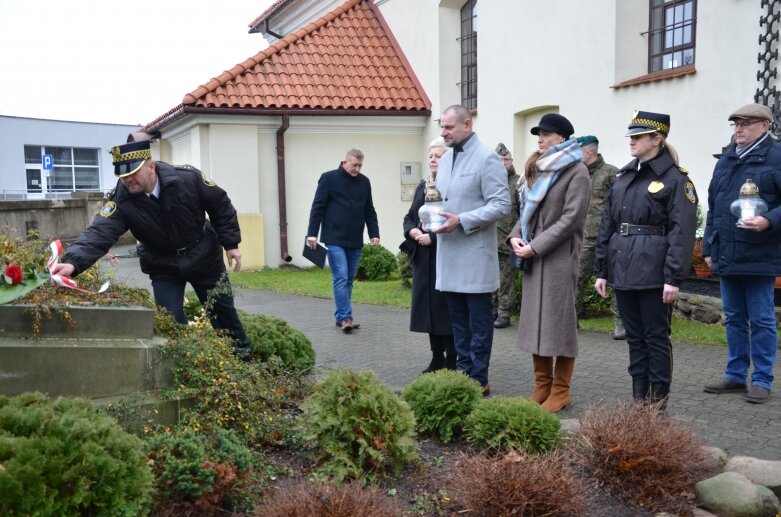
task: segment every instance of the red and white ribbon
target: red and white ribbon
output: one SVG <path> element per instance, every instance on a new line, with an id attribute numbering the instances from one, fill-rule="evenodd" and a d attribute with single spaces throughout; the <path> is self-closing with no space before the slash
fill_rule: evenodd
<path id="1" fill-rule="evenodd" d="M 54 267 L 58 264 L 60 256 L 63 250 L 60 240 L 56 240 L 50 243 L 50 247 L 52 254 L 46 265 L 50 273 L 51 279 L 55 284 L 89 294 L 99 294 L 105 292 L 108 288 L 111 282 L 107 281 L 100 287 L 99 291 L 92 291 L 78 287 L 78 284 L 72 279 L 68 277 L 53 273 Z"/>

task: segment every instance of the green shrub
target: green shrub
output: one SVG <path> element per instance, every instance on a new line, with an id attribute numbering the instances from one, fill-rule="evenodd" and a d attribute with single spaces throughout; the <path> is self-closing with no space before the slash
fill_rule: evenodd
<path id="1" fill-rule="evenodd" d="M 403 287 L 411 288 L 413 272 L 412 271 L 412 265 L 409 256 L 405 253 L 401 251 L 397 253 L 396 257 L 401 278 L 401 282 Z"/>
<path id="2" fill-rule="evenodd" d="M 156 319 L 156 326 L 168 340 L 168 346 L 175 362 L 173 370 L 175 389 L 165 395 L 169 397 L 192 400 L 182 415 L 182 423 L 196 431 L 208 431 L 218 428 L 236 430 L 247 443 L 278 445 L 295 437 L 292 433 L 296 420 L 292 408 L 309 393 L 310 384 L 307 377 L 285 369 L 277 357 L 271 357 L 267 363 L 246 363 L 238 361 L 227 338 L 214 331 L 208 323 L 202 321 L 194 325 L 177 325 L 169 315 L 160 313 Z"/>
<path id="3" fill-rule="evenodd" d="M 514 449 L 522 450 L 532 454 L 549 451 L 555 447 L 560 439 L 560 421 L 556 416 L 547 412 L 536 403 L 526 398 L 497 396 L 479 401 L 472 413 L 467 417 L 464 428 L 468 441 L 496 451 Z"/>
<path id="4" fill-rule="evenodd" d="M 450 370 L 444 369 L 427 374 L 419 376 L 403 390 L 402 397 L 410 406 L 414 412 L 419 432 L 436 436 L 446 443 L 452 439 L 454 433 L 460 430 L 465 420 L 482 396 L 480 384 L 462 373 Z"/>
<path id="5" fill-rule="evenodd" d="M 369 371 L 362 372 L 340 369 L 328 373 L 314 388 L 314 392 L 303 404 L 304 413 L 303 421 L 308 439 L 317 440 L 324 462 L 320 473 L 339 481 L 349 478 L 358 478 L 368 482 L 385 473 L 386 468 L 390 465 L 397 473 L 403 466 L 417 459 L 417 446 L 413 438 L 415 423 L 413 414 L 408 405 L 377 379 L 374 373 Z"/>
<path id="6" fill-rule="evenodd" d="M 210 433 L 199 433 L 187 428 L 180 428 L 173 433 L 159 433 L 147 437 L 144 442 L 144 448 L 156 478 L 156 506 L 163 508 L 178 506 L 179 513 L 187 513 L 188 509 L 198 509 L 202 515 L 210 510 L 231 509 L 230 498 L 236 494 L 250 475 L 253 465 L 253 455 L 234 432 L 218 428 Z"/>
<path id="7" fill-rule="evenodd" d="M 395 255 L 381 245 L 367 245 L 363 246 L 362 255 L 357 269 L 356 278 L 359 280 L 371 281 L 384 280 L 398 272 L 398 265 Z"/>
<path id="8" fill-rule="evenodd" d="M 252 353 L 253 357 L 262 361 L 267 361 L 270 357 L 275 356 L 279 358 L 285 366 L 290 367 L 297 371 L 310 371 L 315 364 L 315 353 L 310 340 L 300 331 L 289 326 L 285 321 L 275 317 L 258 314 L 251 314 L 240 312 L 240 318 L 252 346 Z"/>
<path id="9" fill-rule="evenodd" d="M 590 314 L 595 315 L 607 315 L 611 314 L 611 297 L 605 298 L 599 295 L 594 287 L 595 281 L 593 274 L 583 294 L 583 304 Z"/>
<path id="10" fill-rule="evenodd" d="M 27 393 L 11 399 L 0 396 L 0 505 L 0 515 L 33 515 L 40 516 L 57 515 L 106 515 L 127 516 L 146 515 L 151 498 L 152 476 L 142 453 L 140 440 L 122 430 L 114 419 L 95 411 L 87 400 L 59 398 L 52 402 L 40 393 Z"/>

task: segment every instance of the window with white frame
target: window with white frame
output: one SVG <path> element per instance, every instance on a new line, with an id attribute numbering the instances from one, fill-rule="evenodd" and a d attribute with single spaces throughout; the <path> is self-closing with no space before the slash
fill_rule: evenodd
<path id="1" fill-rule="evenodd" d="M 48 183 L 48 191 L 100 190 L 99 149 L 25 145 L 25 163 L 30 164 L 41 164 L 44 155 L 49 154 L 53 156 L 53 168 Z"/>
<path id="2" fill-rule="evenodd" d="M 477 0 L 468 0 L 461 8 L 461 34 L 459 40 L 461 47 L 461 82 L 460 82 L 462 105 L 468 109 L 473 110 L 477 109 Z"/>
<path id="3" fill-rule="evenodd" d="M 650 0 L 648 71 L 650 73 L 694 64 L 695 60 L 696 22 L 696 0 Z"/>

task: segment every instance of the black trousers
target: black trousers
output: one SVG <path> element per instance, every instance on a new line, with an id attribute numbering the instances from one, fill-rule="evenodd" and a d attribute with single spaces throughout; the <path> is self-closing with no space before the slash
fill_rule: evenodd
<path id="1" fill-rule="evenodd" d="M 220 294 L 216 294 L 209 300 L 209 292 L 215 288 L 225 273 L 225 266 L 221 263 L 221 268 L 201 276 L 191 276 L 185 277 L 180 274 L 170 273 L 156 273 L 150 274 L 156 304 L 168 310 L 179 323 L 186 324 L 187 320 L 183 307 L 184 293 L 187 282 L 191 284 L 198 298 L 204 307 L 210 306 L 207 313 L 214 328 L 220 330 L 226 330 L 234 341 L 234 346 L 243 351 L 249 351 L 250 343 L 236 310 L 230 284 L 226 277 L 220 288 Z"/>
<path id="2" fill-rule="evenodd" d="M 646 388 L 655 385 L 665 385 L 669 391 L 673 367 L 672 348 L 670 339 L 671 329 L 672 304 L 664 304 L 662 300 L 663 288 L 642 290 L 615 290 L 617 305 L 625 327 L 629 351 L 629 366 L 628 371 L 633 380 L 645 384 Z"/>

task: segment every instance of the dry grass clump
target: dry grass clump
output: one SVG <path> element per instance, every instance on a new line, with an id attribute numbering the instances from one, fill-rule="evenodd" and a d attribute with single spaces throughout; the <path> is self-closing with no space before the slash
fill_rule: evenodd
<path id="1" fill-rule="evenodd" d="M 617 401 L 611 405 L 603 407 L 590 406 L 581 418 L 581 430 L 583 446 L 580 450 L 582 464 L 592 472 L 597 480 L 609 486 L 615 494 L 624 501 L 657 512 L 686 512 L 692 493 L 693 485 L 705 467 L 705 458 L 701 447 L 702 443 L 690 430 L 672 420 L 659 410 L 658 405 L 638 404 Z"/>
<path id="2" fill-rule="evenodd" d="M 448 484 L 448 492 L 456 507 L 461 508 L 463 513 L 475 517 L 529 516 L 542 517 L 558 515 L 583 515 L 585 488 L 563 451 L 557 451 L 537 456 L 529 456 L 513 450 L 499 457 L 489 457 L 485 455 L 465 456 L 454 466 Z"/>
<path id="3" fill-rule="evenodd" d="M 340 486 L 328 485 L 314 485 L 304 482 L 277 488 L 270 499 L 264 504 L 256 507 L 254 515 L 260 517 L 401 517 L 402 513 L 398 507 L 395 500 L 391 499 L 380 491 L 372 488 L 361 488 L 360 482 L 354 482 Z"/>

